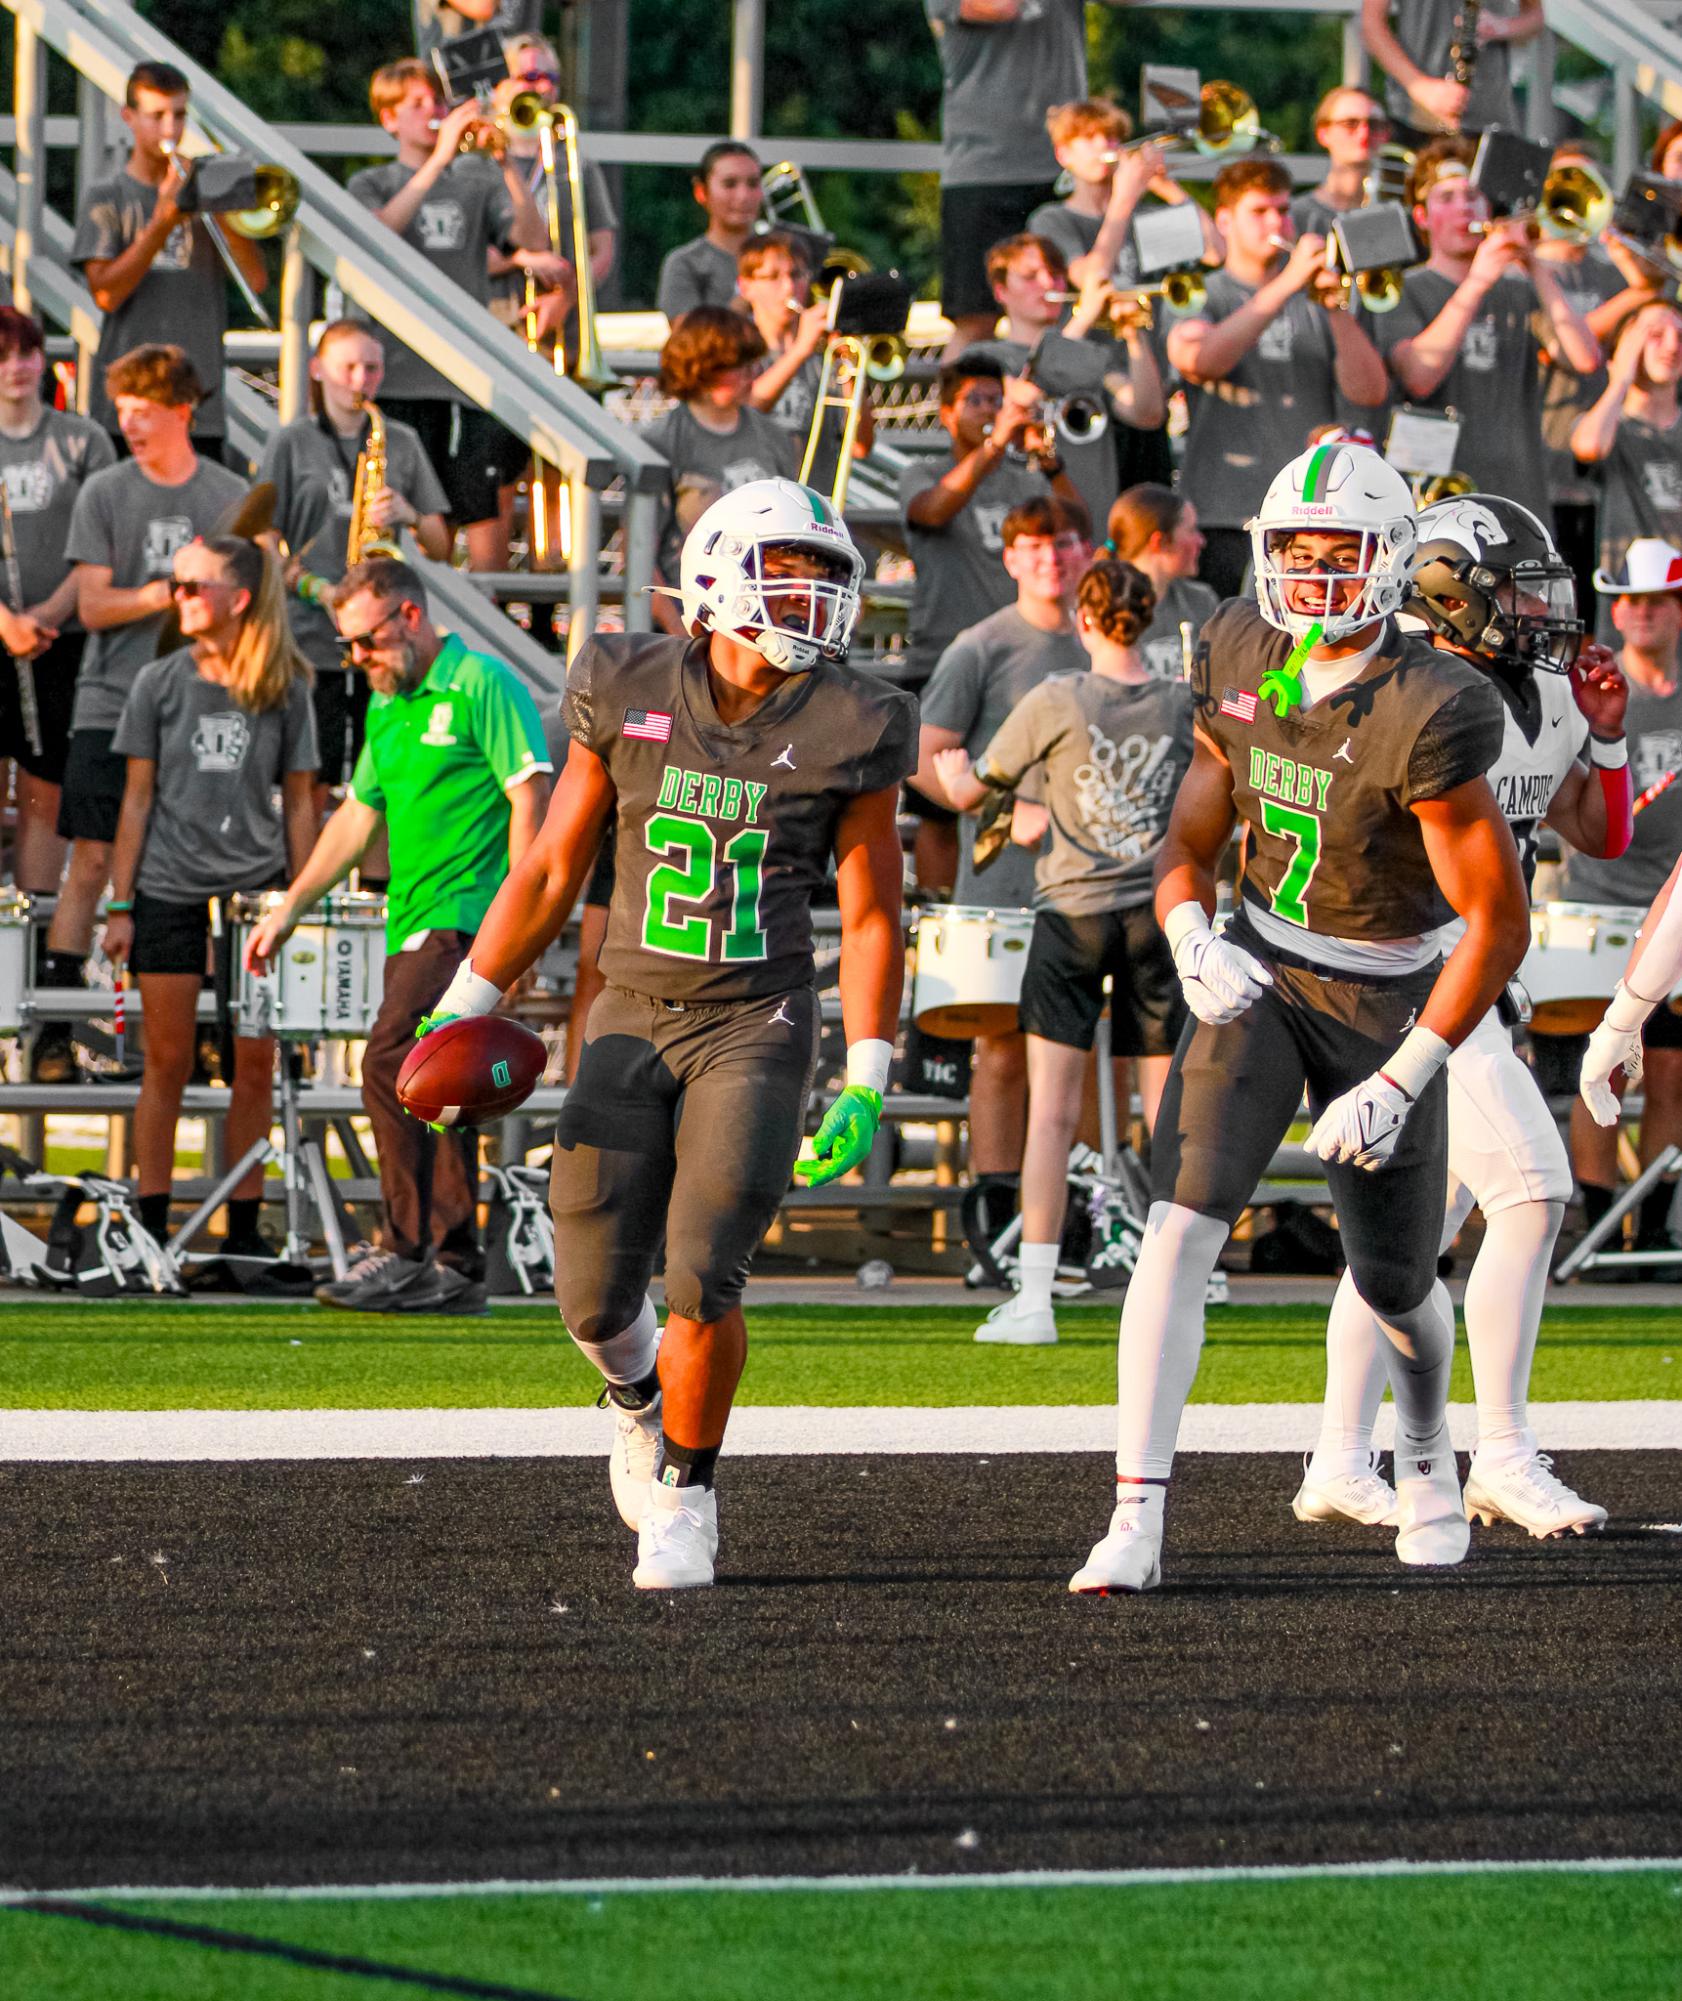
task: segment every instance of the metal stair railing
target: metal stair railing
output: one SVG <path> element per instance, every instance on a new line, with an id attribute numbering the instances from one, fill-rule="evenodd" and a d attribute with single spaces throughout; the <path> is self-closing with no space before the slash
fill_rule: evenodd
<path id="1" fill-rule="evenodd" d="M 190 79 L 193 124 L 213 145 L 279 164 L 297 177 L 302 193 L 298 219 L 289 233 L 282 273 L 283 352 L 293 382 L 301 382 L 305 260 L 341 287 L 343 294 L 445 374 L 469 399 L 488 410 L 567 476 L 575 505 L 572 567 L 573 645 L 588 635 L 597 606 L 602 490 L 617 478 L 624 482 L 625 616 L 629 627 L 647 629 L 658 497 L 667 477 L 664 459 L 524 344 L 373 215 L 121 0 L 0 0 L 16 23 L 17 201 L 12 249 L 14 289 L 28 296 L 34 256 L 43 239 L 45 49 L 51 47 L 108 97 L 120 102 L 129 71 L 140 60 L 170 61 Z"/>

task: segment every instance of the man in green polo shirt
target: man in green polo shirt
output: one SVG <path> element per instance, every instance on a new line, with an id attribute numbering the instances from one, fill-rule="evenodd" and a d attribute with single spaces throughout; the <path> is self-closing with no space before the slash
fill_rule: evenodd
<path id="1" fill-rule="evenodd" d="M 487 1305 L 475 1219 L 478 1162 L 476 1136 L 466 1129 L 437 1135 L 399 1109 L 394 1080 L 422 1019 L 446 988 L 509 868 L 534 838 L 546 812 L 551 768 L 536 704 L 508 665 L 440 634 L 429 621 L 421 577 L 400 561 L 378 556 L 354 566 L 329 597 L 348 663 L 362 666 L 374 691 L 364 745 L 345 801 L 328 822 L 282 905 L 255 929 L 247 950 L 254 962 L 272 954 L 308 910 L 358 863 L 385 821 L 391 856 L 384 997 L 364 1054 L 362 1094 L 377 1148 L 384 1212 L 382 1242 L 357 1259 L 346 1279 L 317 1288 L 317 1298 L 335 1306 L 379 1312 L 483 1313 Z"/>

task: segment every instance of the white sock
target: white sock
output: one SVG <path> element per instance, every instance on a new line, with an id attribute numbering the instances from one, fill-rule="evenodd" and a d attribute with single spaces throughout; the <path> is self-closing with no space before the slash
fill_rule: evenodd
<path id="1" fill-rule="evenodd" d="M 1320 1432 L 1310 1468 L 1311 1475 L 1329 1477 L 1367 1466 L 1373 1430 L 1386 1383 L 1385 1339 L 1376 1315 L 1357 1291 L 1351 1272 L 1344 1271 L 1328 1317 L 1326 1385 Z"/>
<path id="2" fill-rule="evenodd" d="M 1449 1379 L 1454 1345 L 1454 1310 L 1445 1286 L 1438 1280 L 1422 1303 L 1404 1313 L 1378 1317 L 1380 1327 L 1387 1338 L 1387 1366 L 1397 1417 L 1397 1456 L 1410 1449 L 1418 1453 L 1436 1442 L 1445 1426 Z"/>
<path id="3" fill-rule="evenodd" d="M 645 1297 L 641 1310 L 630 1326 L 602 1341 L 588 1342 L 574 1336 L 575 1345 L 611 1385 L 631 1385 L 643 1380 L 655 1368 L 659 1327 L 653 1302 Z"/>
<path id="4" fill-rule="evenodd" d="M 1058 1260 L 1059 1245 L 1055 1243 L 1031 1243 L 1024 1241 L 1019 1248 L 1018 1305 L 1022 1312 L 1051 1310 L 1052 1305 L 1052 1285 Z"/>
<path id="5" fill-rule="evenodd" d="M 1486 1217 L 1484 1239 L 1470 1274 L 1465 1297 L 1466 1331 L 1478 1409 L 1478 1453 L 1490 1462 L 1525 1456 L 1533 1447 L 1527 1424 L 1528 1387 L 1553 1248 L 1563 1216 L 1562 1202 L 1524 1202 Z"/>
<path id="6" fill-rule="evenodd" d="M 1151 1206 L 1137 1267 L 1126 1290 L 1118 1341 L 1117 1475 L 1165 1480 L 1171 1471 L 1180 1419 L 1194 1379 L 1203 1339 L 1206 1287 L 1230 1228 L 1224 1222 L 1179 1205 L 1159 1201 Z"/>

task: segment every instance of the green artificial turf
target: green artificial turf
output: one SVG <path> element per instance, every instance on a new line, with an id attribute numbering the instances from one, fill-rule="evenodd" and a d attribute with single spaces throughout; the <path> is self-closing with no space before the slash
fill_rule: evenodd
<path id="1" fill-rule="evenodd" d="M 474 1990 L 584 2001 L 725 2001 L 1063 2001 L 1302 2001 L 1302 1996 L 1360 1995 L 1363 2001 L 1472 2001 L 1472 1997 L 1546 1995 L 1549 2001 L 1672 2001 L 1682 1988 L 1682 1880 L 1673 1868 L 1631 1873 L 1515 1873 L 1090 1886 L 572 1893 L 322 1901 L 152 1899 L 109 1901 L 105 1907 L 372 1963 L 366 1973 L 303 1965 L 201 1942 L 111 1931 L 58 1915 L 0 1911 L 0 1962 L 27 2001 L 216 2001 L 249 1994 L 270 2001 L 346 2001 Z"/>
<path id="2" fill-rule="evenodd" d="M 69 1409 L 420 1408 L 539 1407 L 589 1401 L 600 1383 L 564 1338 L 549 1306 L 498 1309 L 487 1319 L 396 1320 L 287 1304 L 25 1301 L 0 1309 L 0 1407 Z M 739 1402 L 749 1405 L 1043 1405 L 1108 1403 L 1114 1396 L 1116 1307 L 1061 1307 L 1061 1343 L 1051 1350 L 976 1346 L 970 1338 L 984 1304 L 964 1307 L 767 1306 L 750 1312 L 750 1353 Z M 1536 1400 L 1670 1399 L 1682 1396 L 1682 1317 L 1672 1309 L 1549 1308 L 1531 1386 Z M 1303 1305 L 1213 1309 L 1194 1400 L 1217 1403 L 1318 1401 L 1324 1385 L 1324 1310 Z M 1470 1400 L 1464 1343 L 1457 1353 L 1453 1396 Z"/>

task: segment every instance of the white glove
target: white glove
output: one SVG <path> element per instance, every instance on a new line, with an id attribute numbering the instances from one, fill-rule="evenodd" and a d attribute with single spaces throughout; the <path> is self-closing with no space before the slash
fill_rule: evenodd
<path id="1" fill-rule="evenodd" d="M 1642 1026 L 1653 1005 L 1632 993 L 1621 980 L 1602 1020 L 1590 1035 L 1580 1074 L 1579 1091 L 1591 1115 L 1601 1127 L 1613 1127 L 1619 1119 L 1619 1101 L 1610 1084 L 1621 1066 L 1632 1084 L 1641 1078 L 1643 1066 Z"/>
<path id="2" fill-rule="evenodd" d="M 1393 1152 L 1413 1101 L 1402 1089 L 1378 1072 L 1328 1104 L 1308 1136 L 1307 1151 L 1328 1162 L 1347 1161 L 1370 1170 L 1383 1165 Z"/>
<path id="3" fill-rule="evenodd" d="M 1215 935 L 1201 904 L 1189 900 L 1170 910 L 1164 928 L 1188 1007 L 1202 1022 L 1219 1026 L 1235 1020 L 1274 981 L 1270 970 L 1255 956 Z"/>

